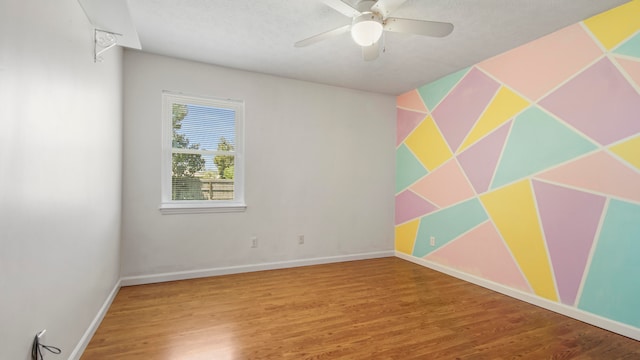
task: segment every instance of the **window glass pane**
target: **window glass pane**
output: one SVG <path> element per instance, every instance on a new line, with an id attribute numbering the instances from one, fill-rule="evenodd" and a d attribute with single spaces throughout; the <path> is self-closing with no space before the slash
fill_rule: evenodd
<path id="1" fill-rule="evenodd" d="M 231 151 L 235 149 L 235 110 L 229 109 L 212 107 L 208 106 L 173 104 L 173 148 L 189 148 L 205 150 L 226 150 Z"/>
<path id="2" fill-rule="evenodd" d="M 202 164 L 206 164 L 205 156 L 198 154 L 172 154 L 172 162 L 173 166 L 172 177 L 172 200 L 234 200 L 234 156 L 219 156 L 223 159 L 213 160 L 219 163 L 225 162 L 232 165 L 226 167 L 221 177 L 215 169 L 208 169 Z M 195 169 L 201 169 L 196 171 L 194 172 Z"/>

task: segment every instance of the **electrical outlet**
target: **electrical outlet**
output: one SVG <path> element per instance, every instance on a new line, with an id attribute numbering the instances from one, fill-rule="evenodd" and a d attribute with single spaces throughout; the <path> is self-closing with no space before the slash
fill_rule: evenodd
<path id="1" fill-rule="evenodd" d="M 432 246 L 432 247 L 436 245 L 436 240 L 434 236 L 431 236 L 430 239 L 430 246 Z"/>
<path id="2" fill-rule="evenodd" d="M 304 244 L 305 241 L 304 236 L 305 235 L 298 235 L 298 244 L 300 245 Z"/>
<path id="3" fill-rule="evenodd" d="M 257 248 L 258 246 L 258 240 L 257 236 L 252 236 L 251 239 L 251 248 Z"/>

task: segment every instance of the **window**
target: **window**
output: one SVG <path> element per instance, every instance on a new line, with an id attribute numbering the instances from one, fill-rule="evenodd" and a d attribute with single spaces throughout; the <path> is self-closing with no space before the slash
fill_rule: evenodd
<path id="1" fill-rule="evenodd" d="M 162 200 L 160 209 L 162 213 L 172 213 L 240 211 L 245 210 L 243 184 L 243 119 L 244 101 L 198 97 L 166 92 L 163 95 L 163 110 Z"/>

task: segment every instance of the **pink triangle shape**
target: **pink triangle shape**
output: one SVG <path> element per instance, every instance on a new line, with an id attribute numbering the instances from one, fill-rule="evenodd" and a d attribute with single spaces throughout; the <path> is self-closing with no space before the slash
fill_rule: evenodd
<path id="1" fill-rule="evenodd" d="M 475 190 L 478 194 L 486 192 L 489 188 L 493 176 L 501 153 L 505 143 L 512 121 L 509 121 L 502 125 L 496 130 L 473 145 L 457 156 L 458 161 L 468 177 Z"/>
<path id="2" fill-rule="evenodd" d="M 407 110 L 398 108 L 397 111 L 396 135 L 397 137 L 396 142 L 396 146 L 402 143 L 407 136 L 420 124 L 420 122 L 426 118 L 426 114 Z"/>
<path id="3" fill-rule="evenodd" d="M 638 86 L 640 86 L 640 62 L 616 57 L 616 61 L 620 64 L 636 84 Z"/>
<path id="4" fill-rule="evenodd" d="M 488 221 L 425 257 L 428 260 L 501 284 L 530 293 L 530 287 L 494 226 L 492 222 Z"/>
<path id="5" fill-rule="evenodd" d="M 579 159 L 543 173 L 539 174 L 536 178 L 567 185 L 607 195 L 611 195 L 638 202 L 640 201 L 640 174 L 618 160 L 604 151 L 600 151 L 590 155 Z"/>
<path id="6" fill-rule="evenodd" d="M 428 111 L 421 97 L 416 89 L 402 94 L 397 97 L 397 106 L 403 108 L 420 112 L 427 113 Z"/>
<path id="7" fill-rule="evenodd" d="M 559 295 L 562 303 L 569 305 L 574 305 L 578 291 L 603 210 L 606 198 L 605 197 L 532 180 L 541 222 L 554 271 Z"/>
<path id="8" fill-rule="evenodd" d="M 422 196 L 430 201 L 440 207 L 446 207 L 470 198 L 475 196 L 474 192 L 457 162 L 454 158 L 424 177 L 411 187 L 411 190 Z"/>
<path id="9" fill-rule="evenodd" d="M 462 79 L 437 106 L 432 112 L 432 116 L 446 141 L 452 151 L 456 152 L 459 147 L 474 125 L 500 88 L 500 84 L 476 68 L 472 68 Z"/>
<path id="10" fill-rule="evenodd" d="M 427 214 L 437 209 L 437 207 L 410 191 L 407 190 L 396 196 L 395 205 L 395 225 L 400 224 L 410 220 Z"/>

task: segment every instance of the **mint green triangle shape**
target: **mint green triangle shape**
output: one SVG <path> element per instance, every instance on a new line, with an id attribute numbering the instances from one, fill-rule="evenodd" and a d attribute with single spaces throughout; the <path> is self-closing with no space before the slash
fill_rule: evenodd
<path id="1" fill-rule="evenodd" d="M 640 263 L 637 258 L 640 251 L 640 206 L 619 200 L 611 199 L 602 226 L 578 307 L 589 312 L 636 327 L 640 327 L 640 312 L 638 312 L 638 299 L 640 299 L 640 282 L 637 277 L 640 272 Z"/>
<path id="2" fill-rule="evenodd" d="M 435 107 L 449 92 L 460 80 L 465 75 L 470 71 L 470 67 L 469 67 L 443 77 L 428 84 L 422 86 L 417 89 L 423 101 L 426 105 L 429 111 L 433 111 Z"/>
<path id="3" fill-rule="evenodd" d="M 422 216 L 420 223 L 412 256 L 423 257 L 436 250 L 482 223 L 489 219 L 485 211 L 478 198 L 474 198 L 423 217 Z M 430 245 L 430 237 L 434 237 L 434 246 Z"/>
<path id="4" fill-rule="evenodd" d="M 515 120 L 491 187 L 493 189 L 515 181 L 536 173 L 591 151 L 597 148 L 593 143 L 575 132 L 537 107 L 530 107 Z"/>
<path id="5" fill-rule="evenodd" d="M 416 157 L 411 152 L 406 145 L 402 144 L 396 151 L 396 193 L 400 192 L 428 173 L 428 172 Z"/>
<path id="6" fill-rule="evenodd" d="M 622 55 L 626 55 L 634 57 L 640 58 L 640 32 L 625 42 L 616 49 L 614 53 Z"/>

